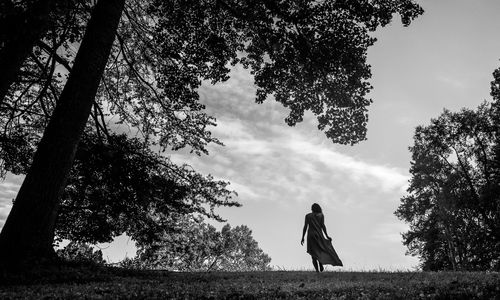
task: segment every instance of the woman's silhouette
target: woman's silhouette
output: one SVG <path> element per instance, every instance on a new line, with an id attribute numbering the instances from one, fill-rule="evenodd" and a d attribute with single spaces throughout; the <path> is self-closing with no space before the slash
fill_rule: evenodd
<path id="1" fill-rule="evenodd" d="M 311 255 L 314 268 L 317 272 L 324 270 L 323 264 L 330 264 L 333 266 L 343 266 L 343 265 L 331 243 L 332 238 L 328 236 L 326 228 L 324 224 L 324 216 L 321 207 L 316 203 L 314 203 L 311 208 L 312 212 L 307 214 L 306 213 L 301 242 L 303 246 L 305 234 L 307 230 L 307 252 Z M 323 235 L 323 231 L 326 238 Z M 318 263 L 319 265 L 319 271 L 318 268 Z"/>

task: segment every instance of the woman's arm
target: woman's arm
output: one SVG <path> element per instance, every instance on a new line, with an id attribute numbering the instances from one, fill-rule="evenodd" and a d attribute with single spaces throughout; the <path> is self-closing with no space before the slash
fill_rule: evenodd
<path id="1" fill-rule="evenodd" d="M 307 230 L 307 216 L 306 214 L 304 225 L 302 234 L 301 245 L 303 245 L 304 241 L 304 237 Z"/>
<path id="2" fill-rule="evenodd" d="M 327 231 L 326 227 L 324 223 L 324 216 L 322 216 L 321 219 L 321 227 L 324 232 L 327 239 L 331 240 L 331 237 L 329 237 Z"/>

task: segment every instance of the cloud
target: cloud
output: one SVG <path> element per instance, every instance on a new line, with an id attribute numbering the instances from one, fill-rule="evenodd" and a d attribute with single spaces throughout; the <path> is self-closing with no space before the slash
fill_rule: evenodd
<path id="1" fill-rule="evenodd" d="M 7 217 L 9 214 L 12 207 L 12 206 L 13 205 L 9 204 L 2 203 L 0 206 L 0 231 L 3 226 Z"/>
<path id="2" fill-rule="evenodd" d="M 2 221 L 6 219 L 12 207 L 12 205 L 2 205 L 4 206 L 0 207 L 0 221 Z"/>
<path id="3" fill-rule="evenodd" d="M 310 142 L 297 135 L 293 138 L 289 138 L 288 147 L 303 157 L 304 160 L 311 160 L 318 164 L 322 165 L 333 173 L 340 172 L 358 184 L 380 187 L 385 192 L 389 192 L 400 189 L 405 186 L 409 177 L 396 168 L 387 166 L 369 163 L 339 152 L 332 147 L 327 147 L 323 145 Z"/>
<path id="4" fill-rule="evenodd" d="M 22 182 L 24 176 L 19 176 L 11 174 L 8 174 L 3 182 L 0 183 L 0 229 L 2 228 L 7 217 L 12 207 L 12 201 L 16 196 Z"/>
<path id="5" fill-rule="evenodd" d="M 262 197 L 274 199 L 303 199 L 312 194 L 318 197 L 331 199 L 335 198 L 350 201 L 362 191 L 370 190 L 377 193 L 401 192 L 405 190 L 408 178 L 407 172 L 391 166 L 366 161 L 350 154 L 349 150 L 343 151 L 326 139 L 316 126 L 317 121 L 312 113 L 306 113 L 303 122 L 294 127 L 287 126 L 282 120 L 288 115 L 288 110 L 271 98 L 262 104 L 255 104 L 255 88 L 248 70 L 236 66 L 231 72 L 231 79 L 214 87 L 205 83 L 200 90 L 202 102 L 207 106 L 207 112 L 217 118 L 217 126 L 210 129 L 212 133 L 224 143 L 225 147 L 209 146 L 210 157 L 195 157 L 183 156 L 179 159 L 190 162 L 199 172 L 210 173 L 217 177 L 236 182 L 246 191 L 241 195 L 253 200 Z"/>
<path id="6" fill-rule="evenodd" d="M 238 196 L 247 199 L 256 199 L 258 200 L 263 198 L 261 194 L 260 196 L 257 191 L 246 185 L 233 181 L 231 181 L 230 184 L 229 189 L 234 190 L 238 193 Z"/>
<path id="7" fill-rule="evenodd" d="M 378 224 L 376 226 L 372 233 L 371 238 L 387 243 L 400 244 L 402 239 L 401 233 L 408 231 L 408 225 L 401 222 L 394 220 L 394 222 L 390 222 Z"/>
<path id="8" fill-rule="evenodd" d="M 215 146 L 209 149 L 210 155 L 201 157 L 176 155 L 176 161 L 184 161 L 190 163 L 196 170 L 235 183 L 230 187 L 239 193 L 238 201 L 274 201 L 286 204 L 291 202 L 302 203 L 314 199 L 320 203 L 342 203 L 350 207 L 356 207 L 374 196 L 367 197 L 367 193 L 386 194 L 404 191 L 409 176 L 398 168 L 365 161 L 342 152 L 331 143 L 323 138 L 319 138 L 316 130 L 311 135 L 311 126 L 306 124 L 299 128 L 291 128 L 283 124 L 274 124 L 268 121 L 266 126 L 256 127 L 251 119 L 219 118 L 217 127 L 212 132 L 224 142 L 225 147 Z"/>
<path id="9" fill-rule="evenodd" d="M 5 181 L 0 184 L 0 199 L 6 197 L 15 196 L 20 186 L 20 184 L 14 181 L 10 181 L 12 180 L 10 178 L 6 178 Z"/>
<path id="10" fill-rule="evenodd" d="M 437 82 L 438 81 L 454 88 L 463 89 L 467 87 L 467 84 L 462 80 L 450 76 L 444 75 L 438 75 L 436 78 Z"/>
<path id="11" fill-rule="evenodd" d="M 11 204 L 17 193 L 17 188 L 16 190 L 13 186 L 11 189 L 4 189 L 3 190 L 4 186 L 0 186 L 0 208 L 4 207 Z"/>

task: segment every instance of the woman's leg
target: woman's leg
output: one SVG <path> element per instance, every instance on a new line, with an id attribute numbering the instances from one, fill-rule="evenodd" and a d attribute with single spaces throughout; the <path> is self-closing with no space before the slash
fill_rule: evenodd
<path id="1" fill-rule="evenodd" d="M 318 266 L 318 262 L 313 256 L 312 258 L 312 262 L 314 267 L 317 273 L 318 271 L 319 273 Z"/>

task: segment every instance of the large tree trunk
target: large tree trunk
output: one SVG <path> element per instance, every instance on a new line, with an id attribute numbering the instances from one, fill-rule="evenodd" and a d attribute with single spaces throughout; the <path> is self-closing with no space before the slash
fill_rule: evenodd
<path id="1" fill-rule="evenodd" d="M 0 5 L 0 45 L 0 103 L 2 103 L 11 85 L 16 79 L 21 66 L 33 48 L 35 42 L 39 40 L 46 31 L 49 23 L 49 15 L 52 10 L 54 4 L 54 0 L 35 0 L 26 10 L 22 11 L 18 8 L 9 0 L 7 0 Z"/>
<path id="2" fill-rule="evenodd" d="M 6 264 L 13 264 L 17 265 L 49 259 L 54 255 L 53 245 L 55 221 L 57 216 L 60 198 L 68 176 L 80 138 L 85 126 L 107 61 L 109 56 L 123 8 L 125 0 L 100 0 L 94 8 L 72 70 L 49 123 L 40 142 L 31 167 L 20 189 L 13 206 L 0 235 L 0 259 Z"/>

